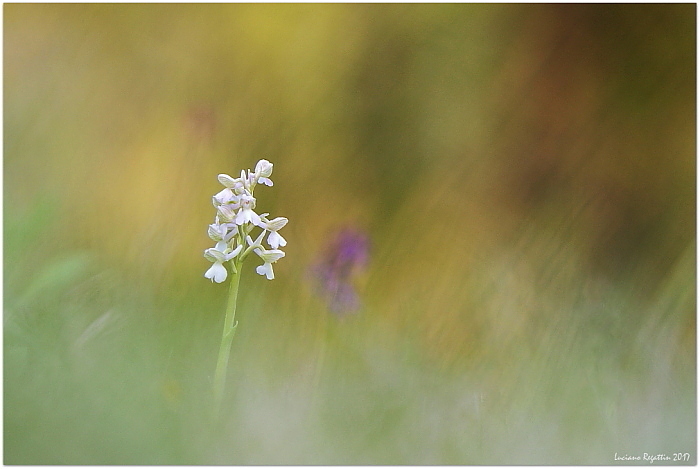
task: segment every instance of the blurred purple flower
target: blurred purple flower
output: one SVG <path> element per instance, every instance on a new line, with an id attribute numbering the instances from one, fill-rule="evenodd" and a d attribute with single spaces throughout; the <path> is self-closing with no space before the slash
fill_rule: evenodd
<path id="1" fill-rule="evenodd" d="M 312 266 L 311 270 L 316 286 L 317 293 L 325 299 L 331 311 L 337 314 L 343 314 L 357 311 L 360 306 L 360 300 L 353 283 L 353 277 L 367 266 L 369 258 L 369 238 L 365 233 L 353 228 L 344 228 L 338 232 L 334 239 L 329 243 L 318 261 Z"/>

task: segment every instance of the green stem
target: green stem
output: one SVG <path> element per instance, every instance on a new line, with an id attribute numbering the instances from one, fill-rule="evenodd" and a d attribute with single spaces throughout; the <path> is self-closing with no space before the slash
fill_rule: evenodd
<path id="1" fill-rule="evenodd" d="M 223 331 L 215 373 L 214 382 L 214 390 L 215 410 L 217 414 L 219 411 L 224 393 L 228 363 L 232 341 L 236 331 L 237 325 L 235 318 L 236 307 L 241 271 L 241 263 L 234 261 L 235 272 L 232 276 L 229 291 L 229 296 L 227 305 Z"/>

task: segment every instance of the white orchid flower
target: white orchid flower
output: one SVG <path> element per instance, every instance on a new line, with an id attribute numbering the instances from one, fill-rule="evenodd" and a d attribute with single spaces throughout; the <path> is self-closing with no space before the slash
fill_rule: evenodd
<path id="1" fill-rule="evenodd" d="M 245 223 L 252 223 L 258 227 L 261 223 L 260 217 L 254 211 L 256 200 L 255 198 L 247 194 L 243 194 L 240 198 L 240 203 L 241 207 L 235 219 L 235 223 L 238 225 L 242 225 Z"/>
<path id="2" fill-rule="evenodd" d="M 214 264 L 208 269 L 204 275 L 207 278 L 217 283 L 221 283 L 226 280 L 228 272 L 223 263 L 232 260 L 241 250 L 243 245 L 240 245 L 233 250 L 229 252 L 219 250 L 220 243 L 217 243 L 217 247 L 206 249 L 203 256 Z"/>
<path id="3" fill-rule="evenodd" d="M 273 164 L 268 161 L 264 159 L 260 159 L 256 165 L 254 176 L 256 181 L 260 183 L 264 184 L 268 186 L 273 186 L 273 182 L 268 178 L 272 173 L 273 168 Z"/>
<path id="4" fill-rule="evenodd" d="M 285 239 L 277 232 L 282 228 L 288 223 L 288 219 L 284 217 L 278 217 L 272 220 L 264 220 L 262 227 L 270 231 L 267 241 L 271 248 L 276 249 L 280 246 L 284 247 L 287 243 Z"/>
<path id="5" fill-rule="evenodd" d="M 285 256 L 284 252 L 280 250 L 269 250 L 258 248 L 253 251 L 264 261 L 263 265 L 256 267 L 256 272 L 261 275 L 265 275 L 268 280 L 274 279 L 274 274 L 272 264 L 281 258 Z"/>
<path id="6" fill-rule="evenodd" d="M 221 191 L 212 197 L 213 206 L 217 207 L 224 204 L 238 204 L 238 197 L 230 188 L 226 188 Z"/>

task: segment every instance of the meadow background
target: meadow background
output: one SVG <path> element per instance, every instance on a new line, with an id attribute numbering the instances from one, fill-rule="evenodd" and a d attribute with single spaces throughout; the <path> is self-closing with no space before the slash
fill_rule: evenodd
<path id="1" fill-rule="evenodd" d="M 615 464 L 614 455 L 687 453 L 696 465 L 696 5 L 679 5 L 266 5 L 4 4 L 4 16 L 4 464 L 344 464 Z M 214 218 L 211 196 L 221 189 L 215 175 L 253 167 L 261 157 L 274 163 L 274 187 L 257 190 L 259 212 L 288 217 L 286 257 L 276 264 L 274 282 L 255 274 L 252 260 L 245 264 L 225 401 L 216 424 L 211 417 L 211 382 L 220 338 L 227 287 L 206 281 L 207 226 Z M 350 278 L 362 306 L 339 315 L 316 288 L 313 268 L 342 227 L 366 234 L 370 244 L 368 263 Z"/>

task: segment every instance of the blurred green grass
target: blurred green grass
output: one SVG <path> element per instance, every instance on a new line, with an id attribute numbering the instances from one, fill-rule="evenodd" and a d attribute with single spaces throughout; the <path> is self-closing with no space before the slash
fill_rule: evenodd
<path id="1" fill-rule="evenodd" d="M 613 464 L 613 454 L 689 452 L 696 463 L 695 5 L 4 5 L 4 460 L 5 464 L 430 464 Z M 259 208 L 289 218 L 287 255 L 276 267 L 276 281 L 267 283 L 246 264 L 222 424 L 212 425 L 210 385 L 221 329 L 226 290 L 203 279 L 216 174 L 252 167 L 260 157 L 274 162 L 274 188 L 260 192 Z M 372 240 L 371 265 L 358 281 L 364 307 L 356 315 L 334 317 L 311 287 L 308 270 L 336 228 L 349 225 L 365 230 Z"/>

